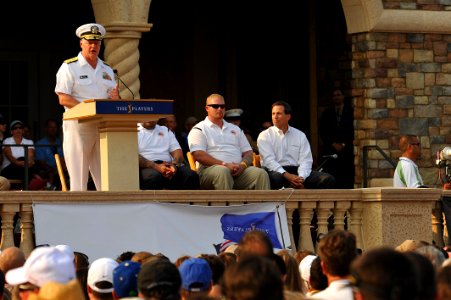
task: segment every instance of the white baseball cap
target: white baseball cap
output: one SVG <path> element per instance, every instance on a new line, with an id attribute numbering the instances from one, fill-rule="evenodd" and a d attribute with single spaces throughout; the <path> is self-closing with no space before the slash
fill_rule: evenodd
<path id="1" fill-rule="evenodd" d="M 59 244 L 61 245 L 57 245 L 54 247 L 61 251 L 67 254 L 73 259 L 75 258 L 74 252 L 72 248 L 70 246 L 63 244 Z"/>
<path id="2" fill-rule="evenodd" d="M 302 259 L 299 265 L 299 270 L 301 274 L 302 279 L 307 282 L 309 282 L 311 265 L 314 259 L 316 259 L 317 256 L 313 255 L 308 255 Z"/>
<path id="3" fill-rule="evenodd" d="M 70 256 L 54 247 L 38 247 L 31 252 L 30 256 L 26 259 L 25 264 L 21 267 L 8 271 L 5 278 L 8 284 L 17 285 L 29 282 L 40 287 L 50 281 L 62 283 L 66 283 L 76 278 L 76 275 L 74 263 Z"/>
<path id="4" fill-rule="evenodd" d="M 115 268 L 119 265 L 116 261 L 111 258 L 99 258 L 93 262 L 89 268 L 88 272 L 87 283 L 91 289 L 100 293 L 109 293 L 113 291 L 113 272 Z M 102 289 L 96 286 L 96 284 L 103 281 L 111 282 L 111 288 Z"/>

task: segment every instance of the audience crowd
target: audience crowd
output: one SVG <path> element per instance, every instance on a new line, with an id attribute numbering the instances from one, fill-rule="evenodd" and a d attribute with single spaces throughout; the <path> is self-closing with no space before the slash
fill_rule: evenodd
<path id="1" fill-rule="evenodd" d="M 101 257 L 90 262 L 87 255 L 73 250 L 69 245 L 37 246 L 27 258 L 19 248 L 11 247 L 4 249 L 0 254 L 0 299 L 69 300 L 107 299 L 176 300 L 198 299 L 211 300 L 284 300 L 311 299 L 416 300 L 440 300 L 451 299 L 451 260 L 445 250 L 423 241 L 407 240 L 397 247 L 377 247 L 361 252 L 356 246 L 355 236 L 350 232 L 343 230 L 331 230 L 320 239 L 317 245 L 317 253 L 301 250 L 294 253 L 288 249 L 274 249 L 270 239 L 263 231 L 252 230 L 245 233 L 239 242 L 224 249 L 219 253 L 202 253 L 195 255 L 182 255 L 174 262 L 161 253 L 153 254 L 145 250 L 137 252 L 126 251 L 114 257 Z"/>

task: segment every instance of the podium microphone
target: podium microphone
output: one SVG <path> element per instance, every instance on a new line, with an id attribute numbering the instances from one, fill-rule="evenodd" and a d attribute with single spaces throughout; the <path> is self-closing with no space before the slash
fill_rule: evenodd
<path id="1" fill-rule="evenodd" d="M 123 84 L 131 94 L 132 96 L 132 100 L 136 99 L 135 98 L 135 96 L 131 89 L 127 86 L 123 80 L 118 76 L 118 72 L 117 69 L 113 69 L 113 71 L 117 78 L 118 82 L 119 84 L 119 82 Z"/>
<path id="2" fill-rule="evenodd" d="M 337 154 L 333 154 L 331 155 L 325 155 L 321 156 L 324 158 L 328 158 L 337 159 L 338 157 L 338 155 Z"/>

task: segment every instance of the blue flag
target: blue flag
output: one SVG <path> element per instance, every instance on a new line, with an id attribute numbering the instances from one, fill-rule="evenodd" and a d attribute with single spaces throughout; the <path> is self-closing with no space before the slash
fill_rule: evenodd
<path id="1" fill-rule="evenodd" d="M 225 214 L 220 218 L 221 223 L 221 227 L 224 234 L 224 239 L 233 241 L 238 243 L 246 232 L 253 230 L 257 230 L 265 232 L 268 236 L 272 242 L 274 248 L 283 249 L 277 235 L 275 220 L 275 212 L 260 212 L 258 213 L 251 213 L 243 215 L 229 214 Z"/>

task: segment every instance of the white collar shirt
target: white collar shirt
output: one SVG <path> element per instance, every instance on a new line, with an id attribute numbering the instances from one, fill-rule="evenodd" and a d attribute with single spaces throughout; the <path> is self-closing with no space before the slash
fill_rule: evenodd
<path id="1" fill-rule="evenodd" d="M 314 295 L 310 296 L 310 299 L 336 300 L 354 300 L 354 292 L 349 280 L 345 279 L 340 280 L 336 280 L 330 283 L 328 287 L 324 290 L 314 294 Z"/>
<path id="2" fill-rule="evenodd" d="M 285 134 L 275 126 L 271 126 L 259 134 L 257 141 L 262 167 L 266 168 L 270 171 L 274 171 L 282 174 L 286 171 L 281 166 L 298 166 L 298 175 L 303 177 L 305 179 L 310 175 L 313 161 L 309 142 L 306 136 L 302 131 L 290 126 Z"/>
<path id="3" fill-rule="evenodd" d="M 99 58 L 95 69 L 93 69 L 80 52 L 78 55 L 78 60 L 71 63 L 63 63 L 60 67 L 56 75 L 57 81 L 55 89 L 55 93 L 64 93 L 72 96 L 77 100 L 81 102 L 88 99 L 107 99 L 109 90 L 116 87 L 115 75 L 111 67 L 107 65 Z M 65 107 L 66 111 L 69 108 Z"/>
<path id="4" fill-rule="evenodd" d="M 138 150 L 140 155 L 146 159 L 152 161 L 157 161 L 159 160 L 167 162 L 171 162 L 172 160 L 171 152 L 181 148 L 173 132 L 169 130 L 166 126 L 162 126 L 156 125 L 154 129 L 150 130 L 143 127 L 140 123 L 138 126 Z"/>
<path id="5" fill-rule="evenodd" d="M 205 119 L 194 126 L 189 133 L 188 138 L 189 147 L 191 152 L 200 151 L 198 150 L 204 151 L 216 159 L 229 163 L 239 163 L 242 159 L 242 155 L 244 152 L 251 151 L 252 149 L 244 133 L 239 127 L 224 120 L 222 128 L 213 123 L 206 117 Z"/>

